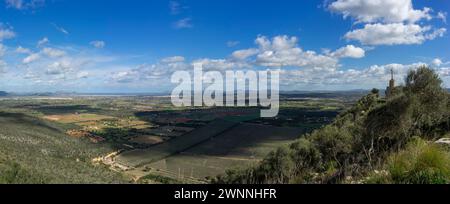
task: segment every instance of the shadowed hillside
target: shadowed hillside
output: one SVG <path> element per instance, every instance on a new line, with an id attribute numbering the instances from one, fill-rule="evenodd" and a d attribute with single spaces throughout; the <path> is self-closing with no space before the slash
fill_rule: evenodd
<path id="1" fill-rule="evenodd" d="M 99 155 L 111 151 L 106 147 L 94 146 L 85 140 L 68 137 L 63 129 L 55 124 L 51 123 L 19 113 L 10 113 L 0 112 L 0 183 L 121 183 L 126 181 L 120 175 L 100 166 L 92 166 L 91 159 Z"/>

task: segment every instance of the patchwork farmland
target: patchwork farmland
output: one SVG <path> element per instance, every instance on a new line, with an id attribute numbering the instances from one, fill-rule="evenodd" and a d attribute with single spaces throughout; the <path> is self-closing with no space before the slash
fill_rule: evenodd
<path id="1" fill-rule="evenodd" d="M 172 155 L 152 163 L 146 166 L 153 169 L 162 170 L 160 173 L 165 176 L 167 172 L 177 173 L 180 178 L 192 177 L 200 179 L 205 179 L 225 172 L 227 168 L 241 167 L 251 165 L 263 158 L 269 152 L 279 146 L 284 145 L 299 137 L 302 133 L 302 129 L 298 128 L 277 127 L 265 125 L 246 123 L 237 124 L 199 144 L 191 146 L 189 149 Z"/>
<path id="2" fill-rule="evenodd" d="M 216 120 L 205 126 L 186 134 L 186 135 L 172 139 L 165 143 L 160 144 L 146 149 L 140 150 L 134 150 L 123 153 L 119 155 L 116 159 L 117 162 L 123 165 L 129 166 L 136 167 L 153 162 L 155 162 L 170 156 L 190 149 L 190 148 L 214 137 L 234 126 L 238 124 L 230 121 L 222 120 Z"/>
<path id="3" fill-rule="evenodd" d="M 175 108 L 170 105 L 170 97 L 137 96 L 73 96 L 67 97 L 25 97 L 0 98 L 0 111 L 11 120 L 23 120 L 20 118 L 28 118 L 36 124 L 48 124 L 48 127 L 57 127 L 56 132 L 48 135 L 35 135 L 28 132 L 20 139 L 4 134 L 0 140 L 13 140 L 29 141 L 30 145 L 34 146 L 53 137 L 63 137 L 81 147 L 79 154 L 68 146 L 71 165 L 90 165 L 95 171 L 106 171 L 110 178 L 116 178 L 110 182 L 165 183 L 206 183 L 211 178 L 232 168 L 250 166 L 261 160 L 269 152 L 296 139 L 304 133 L 309 132 L 328 123 L 352 101 L 344 97 L 336 96 L 305 98 L 297 95 L 282 98 L 280 112 L 277 118 L 264 119 L 259 117 L 259 108 L 230 108 L 226 107 L 204 108 Z M 16 159 L 22 163 L 21 167 L 49 178 L 59 175 L 55 182 L 65 182 L 78 175 L 72 171 L 63 169 L 55 174 L 47 169 L 58 169 L 50 166 L 45 168 L 34 168 L 40 166 L 34 164 L 35 160 Z M 48 148 L 36 151 L 43 157 L 37 161 L 41 161 L 55 152 Z M 15 152 L 21 152 L 22 145 L 7 148 L 16 148 Z M 75 175 L 64 176 L 64 172 L 70 172 Z M 0 159 L 9 157 L 0 154 Z M 62 151 L 57 155 L 65 155 Z M 85 152 L 91 152 L 86 157 Z"/>

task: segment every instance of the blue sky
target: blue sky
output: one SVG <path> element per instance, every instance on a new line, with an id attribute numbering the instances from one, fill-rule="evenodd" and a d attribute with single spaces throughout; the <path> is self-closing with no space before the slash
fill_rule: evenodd
<path id="1" fill-rule="evenodd" d="M 190 70 L 192 62 L 202 62 L 210 69 L 222 71 L 232 69 L 281 69 L 281 90 L 334 90 L 380 88 L 385 86 L 389 70 L 394 69 L 400 82 L 407 71 L 421 64 L 429 64 L 440 73 L 446 86 L 450 86 L 450 42 L 448 31 L 447 15 L 450 11 L 450 3 L 445 0 L 382 0 L 372 3 L 362 0 L 255 1 L 203 0 L 108 1 L 82 0 L 1 0 L 0 9 L 0 90 L 15 91 L 142 92 L 169 91 L 174 85 L 169 82 L 171 72 L 178 70 Z"/>

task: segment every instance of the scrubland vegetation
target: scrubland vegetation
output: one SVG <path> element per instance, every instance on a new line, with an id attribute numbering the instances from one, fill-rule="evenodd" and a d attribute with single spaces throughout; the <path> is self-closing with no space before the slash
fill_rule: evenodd
<path id="1" fill-rule="evenodd" d="M 84 139 L 71 138 L 64 134 L 65 130 L 57 124 L 41 120 L 41 119 L 18 113 L 10 113 L 0 112 L 0 183 L 122 183 L 127 182 L 120 174 L 112 171 L 102 166 L 92 166 L 91 159 L 97 156 L 105 153 L 111 151 L 109 147 L 104 145 L 95 145 Z"/>
<path id="2" fill-rule="evenodd" d="M 417 184 L 445 184 L 450 182 L 450 154 L 449 149 L 439 145 L 431 143 L 419 138 L 413 138 L 409 144 L 405 148 L 405 149 L 393 154 L 388 157 L 382 171 L 378 171 L 367 179 L 365 183 L 379 184 L 384 183 Z"/>
<path id="3" fill-rule="evenodd" d="M 449 149 L 443 144 L 438 145 L 433 142 L 447 135 L 450 129 L 450 117 L 449 96 L 448 91 L 442 88 L 442 82 L 434 71 L 427 67 L 419 67 L 418 69 L 410 71 L 405 80 L 405 86 L 396 87 L 391 96 L 386 99 L 379 96 L 379 91 L 375 89 L 369 94 L 360 99 L 353 107 L 340 114 L 333 123 L 304 136 L 288 146 L 281 147 L 267 155 L 263 161 L 253 167 L 241 169 L 232 169 L 212 180 L 213 183 L 398 183 L 405 184 L 416 183 L 427 184 L 450 183 L 450 170 Z"/>

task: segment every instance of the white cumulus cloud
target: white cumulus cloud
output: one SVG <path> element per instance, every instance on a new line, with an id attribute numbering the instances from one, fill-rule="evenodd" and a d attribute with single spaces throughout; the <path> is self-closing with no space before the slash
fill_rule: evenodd
<path id="1" fill-rule="evenodd" d="M 365 50 L 359 47 L 355 47 L 354 45 L 348 45 L 346 46 L 341 48 L 330 54 L 332 55 L 332 56 L 340 58 L 363 58 L 365 55 Z"/>
<path id="2" fill-rule="evenodd" d="M 432 64 L 439 67 L 440 66 L 443 64 L 442 60 L 438 58 L 434 58 L 436 59 L 433 59 Z"/>
<path id="3" fill-rule="evenodd" d="M 259 52 L 256 57 L 256 64 L 261 66 L 274 67 L 278 67 L 291 66 L 302 67 L 319 68 L 334 69 L 338 67 L 338 60 L 335 58 L 330 56 L 318 54 L 314 51 L 304 50 L 297 45 L 298 41 L 297 37 L 289 37 L 285 35 L 277 36 L 272 39 L 271 40 L 264 36 L 260 36 L 256 39 L 256 43 L 259 47 Z"/>
<path id="4" fill-rule="evenodd" d="M 304 69 L 302 70 L 282 70 L 280 77 L 280 81 L 282 86 L 294 87 L 298 86 L 303 87 L 313 87 L 318 90 L 323 89 L 361 89 L 380 88 L 382 89 L 386 87 L 390 78 L 390 71 L 393 70 L 395 79 L 397 84 L 401 84 L 409 71 L 417 68 L 425 63 L 418 62 L 411 64 L 402 64 L 396 63 L 381 65 L 374 65 L 360 69 L 327 70 Z M 445 69 L 439 69 L 437 73 L 444 73 Z"/>
<path id="5" fill-rule="evenodd" d="M 328 5 L 328 9 L 336 13 L 342 14 L 344 18 L 349 18 L 353 19 L 359 24 L 363 24 L 363 27 L 350 31 L 345 34 L 345 38 L 349 40 L 355 40 L 367 45 L 400 45 L 421 44 L 428 40 L 432 40 L 438 37 L 442 37 L 446 33 L 446 28 L 435 28 L 425 24 L 425 20 L 430 20 L 434 17 L 432 9 L 425 7 L 421 9 L 415 9 L 412 0 L 337 0 L 332 2 Z M 444 12 L 439 12 L 436 17 L 445 19 Z"/>
<path id="6" fill-rule="evenodd" d="M 422 27 L 418 25 L 414 24 L 404 24 L 400 23 L 384 24 L 378 23 L 376 24 L 366 24 L 363 28 L 354 30 L 349 32 L 345 34 L 345 38 L 349 40 L 355 40 L 360 42 L 366 45 L 389 45 L 412 44 L 421 44 L 427 40 L 431 40 L 437 37 L 442 37 L 447 29 L 443 28 L 432 31 L 430 26 Z"/>
<path id="7" fill-rule="evenodd" d="M 381 21 L 387 23 L 398 23 L 406 21 L 412 23 L 416 22 L 422 19 L 432 19 L 430 14 L 431 9 L 427 8 L 423 8 L 422 10 L 418 10 L 413 8 L 412 0 L 338 0 L 333 2 L 329 5 L 329 9 L 335 12 L 341 13 L 344 17 L 344 18 L 351 17 L 355 19 L 359 22 L 371 23 Z"/>

